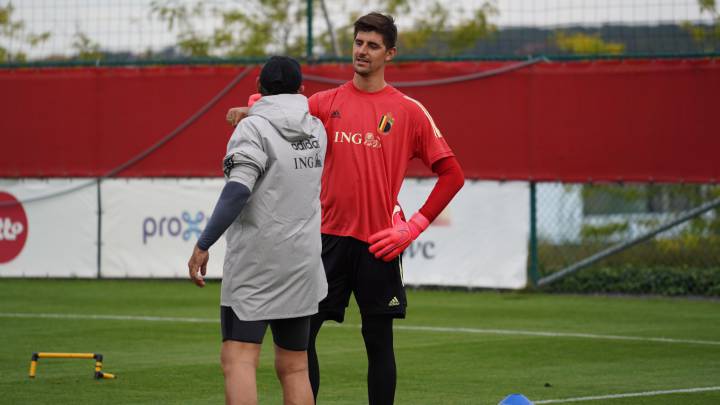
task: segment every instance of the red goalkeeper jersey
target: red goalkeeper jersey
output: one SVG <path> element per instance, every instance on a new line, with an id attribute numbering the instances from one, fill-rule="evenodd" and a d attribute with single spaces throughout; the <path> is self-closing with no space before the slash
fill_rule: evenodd
<path id="1" fill-rule="evenodd" d="M 419 158 L 429 167 L 437 160 L 454 155 L 423 105 L 389 85 L 376 93 L 368 93 L 358 90 L 351 81 L 337 88 L 314 94 L 309 100 L 310 112 L 324 123 L 328 138 L 328 143 L 322 181 L 321 195 L 322 217 L 322 233 L 343 236 L 350 236 L 365 242 L 373 233 L 391 226 L 391 217 L 410 159 Z"/>

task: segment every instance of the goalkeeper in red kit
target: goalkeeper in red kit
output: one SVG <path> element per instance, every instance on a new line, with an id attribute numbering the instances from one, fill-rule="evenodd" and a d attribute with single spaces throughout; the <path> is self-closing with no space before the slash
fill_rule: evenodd
<path id="1" fill-rule="evenodd" d="M 405 318 L 407 303 L 402 276 L 401 253 L 440 213 L 464 184 L 464 175 L 453 153 L 428 112 L 421 103 L 405 95 L 384 81 L 384 68 L 396 55 L 397 28 L 392 17 L 378 13 L 371 13 L 359 18 L 354 25 L 353 64 L 355 73 L 352 80 L 336 88 L 315 94 L 309 98 L 310 113 L 320 119 L 326 128 L 328 143 L 321 187 L 322 221 L 322 258 L 328 282 L 328 295 L 319 305 L 319 313 L 312 317 L 308 353 L 311 384 L 316 398 L 319 388 L 320 378 L 315 341 L 323 322 L 327 320 L 342 322 L 352 292 L 360 309 L 362 320 L 362 333 L 368 357 L 368 393 L 370 405 L 385 405 L 394 403 L 396 380 L 396 369 L 393 345 L 393 318 Z M 409 161 L 418 157 L 438 175 L 438 180 L 424 205 L 407 220 L 396 202 Z M 246 108 L 235 108 L 228 111 L 228 121 L 235 125 L 245 114 Z"/>

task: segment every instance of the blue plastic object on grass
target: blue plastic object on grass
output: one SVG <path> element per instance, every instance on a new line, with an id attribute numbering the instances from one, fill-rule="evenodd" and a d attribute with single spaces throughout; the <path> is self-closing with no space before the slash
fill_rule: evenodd
<path id="1" fill-rule="evenodd" d="M 528 398 L 521 394 L 511 394 L 502 400 L 498 405 L 534 405 Z"/>

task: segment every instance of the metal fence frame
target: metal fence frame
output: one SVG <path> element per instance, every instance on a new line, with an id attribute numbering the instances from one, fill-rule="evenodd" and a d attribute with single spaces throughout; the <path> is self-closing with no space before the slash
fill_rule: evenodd
<path id="1" fill-rule="evenodd" d="M 538 253 L 538 215 L 537 186 L 538 182 L 530 180 L 530 225 L 528 275 L 531 283 L 530 287 L 543 287 L 581 270 L 589 267 L 604 259 L 620 253 L 649 240 L 662 233 L 686 223 L 712 210 L 720 207 L 720 198 L 715 199 L 682 213 L 679 217 L 628 240 L 619 242 L 613 245 L 541 278 L 539 268 L 540 261 Z"/>

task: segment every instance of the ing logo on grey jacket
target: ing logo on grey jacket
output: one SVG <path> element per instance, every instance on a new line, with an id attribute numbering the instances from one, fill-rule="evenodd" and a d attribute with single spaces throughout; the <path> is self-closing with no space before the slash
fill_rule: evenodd
<path id="1" fill-rule="evenodd" d="M 322 168 L 322 161 L 320 158 L 319 154 L 315 154 L 315 156 L 301 157 L 297 157 L 293 158 L 294 163 L 294 167 L 297 171 L 299 169 L 318 168 Z"/>

